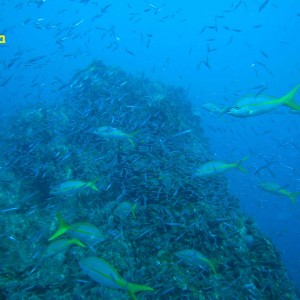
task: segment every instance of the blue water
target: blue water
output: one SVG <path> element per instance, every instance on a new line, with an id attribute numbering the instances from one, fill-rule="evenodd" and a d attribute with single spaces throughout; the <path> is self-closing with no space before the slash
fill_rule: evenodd
<path id="1" fill-rule="evenodd" d="M 211 148 L 217 160 L 236 161 L 249 154 L 249 159 L 245 165 L 250 170 L 249 175 L 233 171 L 227 175 L 231 192 L 239 198 L 243 210 L 254 219 L 263 232 L 273 240 L 281 254 L 290 275 L 300 289 L 300 208 L 286 199 L 262 191 L 256 186 L 261 179 L 278 182 L 291 191 L 300 191 L 300 115 L 290 114 L 286 108 L 280 108 L 271 114 L 245 119 L 238 119 L 228 115 L 219 116 L 200 109 L 202 104 L 212 102 L 222 106 L 232 104 L 243 95 L 264 89 L 264 93 L 277 97 L 284 95 L 300 82 L 300 41 L 299 37 L 300 23 L 300 10 L 299 1 L 261 0 L 233 1 L 153 1 L 56 1 L 18 1 L 0 1 L 0 34 L 6 35 L 6 44 L 0 44 L 0 88 L 1 98 L 0 107 L 2 117 L 31 102 L 53 102 L 62 100 L 63 91 L 62 86 L 69 81 L 75 72 L 87 66 L 94 59 L 102 59 L 104 63 L 121 66 L 125 71 L 170 84 L 184 87 L 202 117 L 202 123 L 206 136 L 210 137 Z M 268 167 L 255 174 L 260 167 L 266 164 L 266 160 L 274 162 Z"/>

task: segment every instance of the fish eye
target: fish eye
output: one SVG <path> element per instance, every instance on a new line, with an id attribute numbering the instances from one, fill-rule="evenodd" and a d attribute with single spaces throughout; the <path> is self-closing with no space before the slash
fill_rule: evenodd
<path id="1" fill-rule="evenodd" d="M 236 108 L 234 109 L 239 110 L 240 107 L 238 105 L 234 107 Z"/>

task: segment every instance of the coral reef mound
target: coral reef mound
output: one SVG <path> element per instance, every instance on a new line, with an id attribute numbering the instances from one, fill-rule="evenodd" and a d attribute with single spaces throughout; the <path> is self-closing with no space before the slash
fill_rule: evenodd
<path id="1" fill-rule="evenodd" d="M 7 120 L 1 132 L 0 207 L 2 235 L 0 265 L 0 294 L 6 299 L 130 299 L 215 299 L 229 300 L 240 299 L 297 299 L 294 289 L 288 278 L 280 257 L 269 239 L 259 232 L 254 223 L 239 210 L 239 201 L 228 193 L 226 179 L 222 175 L 206 178 L 199 178 L 194 175 L 198 167 L 212 158 L 207 140 L 202 130 L 200 117 L 193 114 L 192 105 L 184 90 L 130 75 L 117 68 L 95 61 L 91 65 L 75 74 L 70 83 L 62 87 L 63 101 L 57 104 L 40 103 L 23 109 Z M 100 270 L 92 270 L 86 265 L 84 274 L 78 263 L 87 257 L 98 257 L 96 265 Z M 149 286 L 135 296 L 127 292 L 126 281 Z M 56 244 L 50 238 L 60 225 L 66 227 L 59 238 L 64 239 Z M 112 282 L 119 277 L 121 282 Z"/>

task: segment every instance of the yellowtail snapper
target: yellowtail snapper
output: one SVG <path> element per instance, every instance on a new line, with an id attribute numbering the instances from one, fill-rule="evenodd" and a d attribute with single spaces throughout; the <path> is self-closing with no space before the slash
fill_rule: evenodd
<path id="1" fill-rule="evenodd" d="M 241 164 L 248 159 L 248 156 L 247 156 L 237 162 L 229 163 L 228 163 L 221 161 L 211 161 L 203 164 L 196 172 L 195 176 L 198 177 L 208 177 L 224 173 L 232 169 L 237 169 L 245 173 L 249 173 L 248 172 Z"/>
<path id="2" fill-rule="evenodd" d="M 54 188 L 49 192 L 54 195 L 59 194 L 64 194 L 76 192 L 80 190 L 82 190 L 86 188 L 90 188 L 96 191 L 100 191 L 99 190 L 95 184 L 98 180 L 98 178 L 96 179 L 88 182 L 80 180 L 71 180 L 64 182 Z"/>
<path id="3" fill-rule="evenodd" d="M 102 231 L 100 231 L 97 227 L 92 224 L 88 223 L 77 223 L 72 226 L 68 233 L 69 236 L 75 238 L 88 244 L 94 243 L 99 243 L 103 242 L 106 238 Z"/>
<path id="4" fill-rule="evenodd" d="M 136 219 L 136 214 L 135 214 L 137 206 L 136 204 L 132 204 L 131 202 L 123 201 L 124 202 L 120 202 L 114 210 L 114 215 L 118 217 L 121 220 L 126 220 L 130 213 L 131 213 L 132 218 L 135 219 Z"/>
<path id="5" fill-rule="evenodd" d="M 300 111 L 300 104 L 295 103 L 295 98 L 296 94 L 300 88 L 300 83 L 291 91 L 286 95 L 280 98 L 276 98 L 271 96 L 260 94 L 262 95 L 249 95 L 245 96 L 236 102 L 237 103 L 227 110 L 227 113 L 233 116 L 237 117 L 241 117 L 241 118 L 254 116 L 268 113 L 272 111 L 281 106 L 287 106 L 293 110 Z"/>
<path id="6" fill-rule="evenodd" d="M 193 249 L 182 249 L 184 250 L 177 251 L 175 254 L 180 260 L 181 261 L 188 266 L 193 267 L 202 265 L 203 263 L 209 266 L 211 270 L 214 274 L 217 274 L 217 272 L 215 268 L 215 263 L 211 260 L 207 258 L 202 254 L 198 251 Z"/>
<path id="7" fill-rule="evenodd" d="M 133 141 L 134 135 L 138 133 L 137 131 L 129 134 L 122 131 L 116 128 L 108 126 L 103 126 L 94 130 L 93 133 L 98 136 L 109 139 L 121 139 L 128 140 L 133 147 L 135 147 L 135 145 Z"/>
<path id="8" fill-rule="evenodd" d="M 57 216 L 59 223 L 59 227 L 55 233 L 49 238 L 49 241 L 53 240 L 62 235 L 66 233 L 71 237 L 75 239 L 79 240 L 88 244 L 93 243 L 98 243 L 103 242 L 106 238 L 104 234 L 97 227 L 92 224 L 88 223 L 77 223 L 71 226 L 66 223 L 62 218 L 61 214 L 58 211 Z"/>
<path id="9" fill-rule="evenodd" d="M 138 298 L 134 295 L 138 292 L 147 291 L 153 291 L 154 289 L 148 286 L 131 283 L 128 282 L 122 278 L 116 269 L 103 259 L 96 257 L 89 257 L 81 260 L 79 264 L 83 272 L 88 275 L 92 279 L 106 287 L 114 289 L 122 289 L 127 291 L 131 299 L 135 300 Z"/>
<path id="10" fill-rule="evenodd" d="M 283 187 L 285 186 L 280 186 L 279 184 L 272 182 L 260 182 L 259 185 L 260 188 L 265 191 L 279 196 L 285 196 L 289 198 L 292 202 L 293 204 L 297 204 L 296 197 L 300 195 L 300 192 L 292 192 L 288 191 Z"/>
<path id="11" fill-rule="evenodd" d="M 72 245 L 78 245 L 83 247 L 87 247 L 84 244 L 77 239 L 59 239 L 61 240 L 57 240 L 49 244 L 45 251 L 45 254 L 43 254 L 47 257 L 52 256 L 60 252 L 62 252 L 66 250 Z"/>

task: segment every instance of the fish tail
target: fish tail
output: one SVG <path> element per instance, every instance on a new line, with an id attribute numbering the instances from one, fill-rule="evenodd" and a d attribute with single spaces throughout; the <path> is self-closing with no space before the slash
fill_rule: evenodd
<path id="1" fill-rule="evenodd" d="M 293 204 L 297 204 L 296 197 L 300 195 L 300 192 L 292 192 L 294 193 L 290 193 L 288 196 L 292 202 Z"/>
<path id="2" fill-rule="evenodd" d="M 136 213 L 135 213 L 137 208 L 137 204 L 134 204 L 131 209 L 131 212 L 133 219 L 137 220 L 136 219 Z"/>
<path id="3" fill-rule="evenodd" d="M 154 289 L 148 286 L 142 285 L 131 283 L 126 283 L 126 286 L 128 293 L 132 300 L 136 300 L 138 298 L 135 295 L 135 293 L 143 291 L 154 291 Z"/>
<path id="4" fill-rule="evenodd" d="M 133 139 L 140 131 L 141 130 L 137 130 L 133 132 L 132 131 L 129 135 L 128 133 L 128 139 L 132 146 L 135 147 L 135 145 L 133 141 Z"/>
<path id="5" fill-rule="evenodd" d="M 283 103 L 283 105 L 288 106 L 288 107 L 293 109 L 294 110 L 300 111 L 300 105 L 295 102 L 295 97 L 297 93 L 300 88 L 300 84 L 297 85 L 297 86 L 286 95 L 283 97 L 281 99 Z"/>
<path id="6" fill-rule="evenodd" d="M 88 182 L 87 186 L 92 188 L 93 190 L 98 191 L 99 191 L 99 190 L 95 184 L 99 179 L 99 178 L 98 176 L 95 180 Z"/>
<path id="7" fill-rule="evenodd" d="M 135 145 L 132 139 L 130 138 L 128 138 L 129 141 L 132 146 L 135 147 Z"/>
<path id="8" fill-rule="evenodd" d="M 57 212 L 56 215 L 59 223 L 59 227 L 57 231 L 47 240 L 50 241 L 56 238 L 65 233 L 70 229 L 73 228 L 67 224 L 63 219 L 60 212 Z"/>
<path id="9" fill-rule="evenodd" d="M 95 184 L 92 184 L 91 187 L 93 190 L 98 191 L 99 191 L 99 190 Z"/>
<path id="10" fill-rule="evenodd" d="M 242 165 L 242 163 L 248 159 L 249 157 L 250 156 L 245 156 L 245 157 L 241 159 L 241 160 L 235 163 L 235 167 L 239 170 L 244 173 L 248 173 L 248 169 L 247 171 Z"/>
<path id="11" fill-rule="evenodd" d="M 139 133 L 141 131 L 139 130 L 135 130 L 135 131 L 130 133 L 130 136 L 133 137 Z"/>
<path id="12" fill-rule="evenodd" d="M 218 262 L 209 260 L 208 264 L 211 269 L 211 270 L 216 276 L 218 274 L 217 269 L 216 271 L 217 263 Z"/>
<path id="13" fill-rule="evenodd" d="M 74 244 L 84 247 L 86 247 L 82 242 L 77 239 L 73 238 L 75 239 L 70 240 L 69 243 L 70 244 Z"/>
<path id="14" fill-rule="evenodd" d="M 216 275 L 218 274 L 216 270 L 217 262 L 215 260 L 211 260 L 203 257 L 200 259 L 205 262 L 210 268 L 212 272 Z"/>

